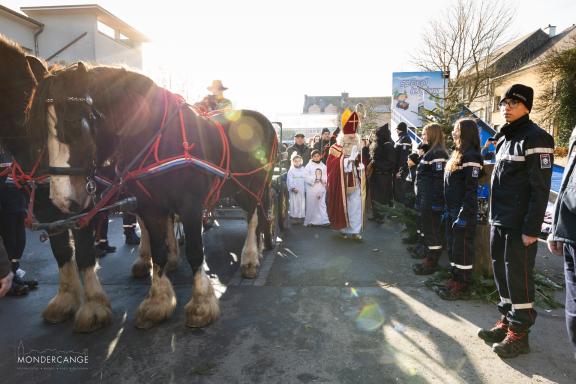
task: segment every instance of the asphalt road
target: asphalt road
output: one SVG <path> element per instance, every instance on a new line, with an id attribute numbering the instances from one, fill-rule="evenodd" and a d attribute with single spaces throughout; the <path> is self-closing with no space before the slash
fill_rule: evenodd
<path id="1" fill-rule="evenodd" d="M 565 335 L 563 311 L 539 308 L 539 317 L 531 335 L 532 353 L 510 360 L 501 360 L 476 335 L 477 327 L 491 325 L 497 317 L 496 306 L 482 301 L 444 302 L 423 285 L 424 278 L 413 275 L 410 268 L 412 262 L 400 241 L 400 228 L 392 222 L 378 227 L 369 222 L 362 242 L 341 239 L 330 229 L 293 226 L 284 233 L 281 248 L 266 255 L 259 278 L 255 280 L 242 280 L 237 272 L 246 223 L 232 219 L 204 235 L 209 271 L 221 294 L 221 319 L 208 328 L 198 330 L 186 329 L 184 307 L 191 293 L 191 272 L 185 261 L 171 277 L 178 299 L 177 310 L 171 319 L 151 330 L 139 330 L 134 327 L 134 313 L 140 301 L 146 296 L 148 281 L 131 278 L 130 268 L 137 248 L 122 245 L 121 220 L 114 216 L 110 228 L 111 243 L 119 247 L 117 252 L 101 259 L 99 275 L 113 306 L 113 323 L 107 328 L 88 335 L 74 333 L 71 321 L 58 325 L 44 324 L 40 313 L 57 290 L 57 267 L 46 244 L 38 243 L 38 233 L 30 234 L 23 262 L 27 275 L 40 280 L 40 288 L 24 298 L 0 299 L 0 383 L 390 383 L 575 383 L 576 365 Z M 50 355 L 81 355 L 87 361 L 63 364 L 19 363 L 17 357 L 27 353 Z M 561 259 L 550 256 L 542 248 L 537 267 L 556 277 L 562 274 Z"/>

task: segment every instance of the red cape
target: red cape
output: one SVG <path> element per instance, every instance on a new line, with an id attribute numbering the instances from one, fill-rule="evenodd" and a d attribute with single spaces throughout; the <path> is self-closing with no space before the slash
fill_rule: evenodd
<path id="1" fill-rule="evenodd" d="M 327 167 L 327 209 L 331 227 L 337 230 L 348 227 L 348 222 L 346 200 L 346 192 L 343 173 L 343 163 L 344 157 L 341 146 L 337 144 L 333 144 L 330 148 L 326 165 Z"/>

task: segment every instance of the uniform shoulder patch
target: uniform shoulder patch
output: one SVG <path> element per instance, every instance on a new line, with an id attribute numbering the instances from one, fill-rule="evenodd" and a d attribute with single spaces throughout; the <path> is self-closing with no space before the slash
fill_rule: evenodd
<path id="1" fill-rule="evenodd" d="M 550 154 L 546 153 L 541 153 L 540 156 L 540 165 L 541 169 L 551 168 L 552 167 Z"/>

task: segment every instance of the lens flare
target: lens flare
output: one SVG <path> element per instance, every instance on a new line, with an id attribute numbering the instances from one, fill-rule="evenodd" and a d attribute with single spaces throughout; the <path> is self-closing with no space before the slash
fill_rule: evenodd
<path id="1" fill-rule="evenodd" d="M 224 115 L 227 120 L 232 122 L 237 121 L 240 119 L 241 115 L 241 111 L 237 110 L 228 110 L 224 112 Z"/>
<path id="2" fill-rule="evenodd" d="M 356 288 L 352 287 L 350 288 L 351 294 L 354 297 L 359 297 L 358 293 Z"/>
<path id="3" fill-rule="evenodd" d="M 359 313 L 356 319 L 356 326 L 360 329 L 366 331 L 374 331 L 380 328 L 383 324 L 385 320 L 383 311 L 378 304 L 372 303 L 364 306 Z"/>

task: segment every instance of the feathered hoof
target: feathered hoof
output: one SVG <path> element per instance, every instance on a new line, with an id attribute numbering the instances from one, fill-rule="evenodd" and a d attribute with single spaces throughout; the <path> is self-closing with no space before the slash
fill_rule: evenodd
<path id="1" fill-rule="evenodd" d="M 259 272 L 260 267 L 259 264 L 249 263 L 251 264 L 246 264 L 241 266 L 242 277 L 245 278 L 249 279 L 253 279 L 257 277 Z"/>
<path id="2" fill-rule="evenodd" d="M 112 312 L 110 304 L 106 298 L 101 297 L 86 302 L 82 305 L 76 314 L 74 324 L 74 331 L 78 333 L 90 333 L 107 326 L 111 323 L 112 317 Z"/>
<path id="3" fill-rule="evenodd" d="M 132 266 L 132 275 L 136 278 L 144 278 L 150 276 L 150 273 L 152 266 L 150 259 L 146 260 L 148 261 L 141 259 L 143 258 L 140 258 L 136 259 Z"/>
<path id="4" fill-rule="evenodd" d="M 153 283 L 147 298 L 143 300 L 137 310 L 135 322 L 135 326 L 140 329 L 149 329 L 170 318 L 174 311 L 176 306 L 176 300 L 173 288 L 169 280 L 164 276 Z"/>
<path id="5" fill-rule="evenodd" d="M 194 297 L 189 301 L 185 307 L 186 311 L 186 326 L 192 328 L 200 328 L 208 326 L 217 320 L 220 316 L 220 310 L 218 300 L 214 295 L 207 297 L 202 300 L 198 300 Z"/>
<path id="6" fill-rule="evenodd" d="M 44 310 L 42 314 L 43 319 L 48 323 L 52 324 L 56 324 L 64 322 L 73 317 L 80 306 L 80 299 L 72 293 L 68 292 L 64 293 L 59 293 L 52 299 Z"/>

